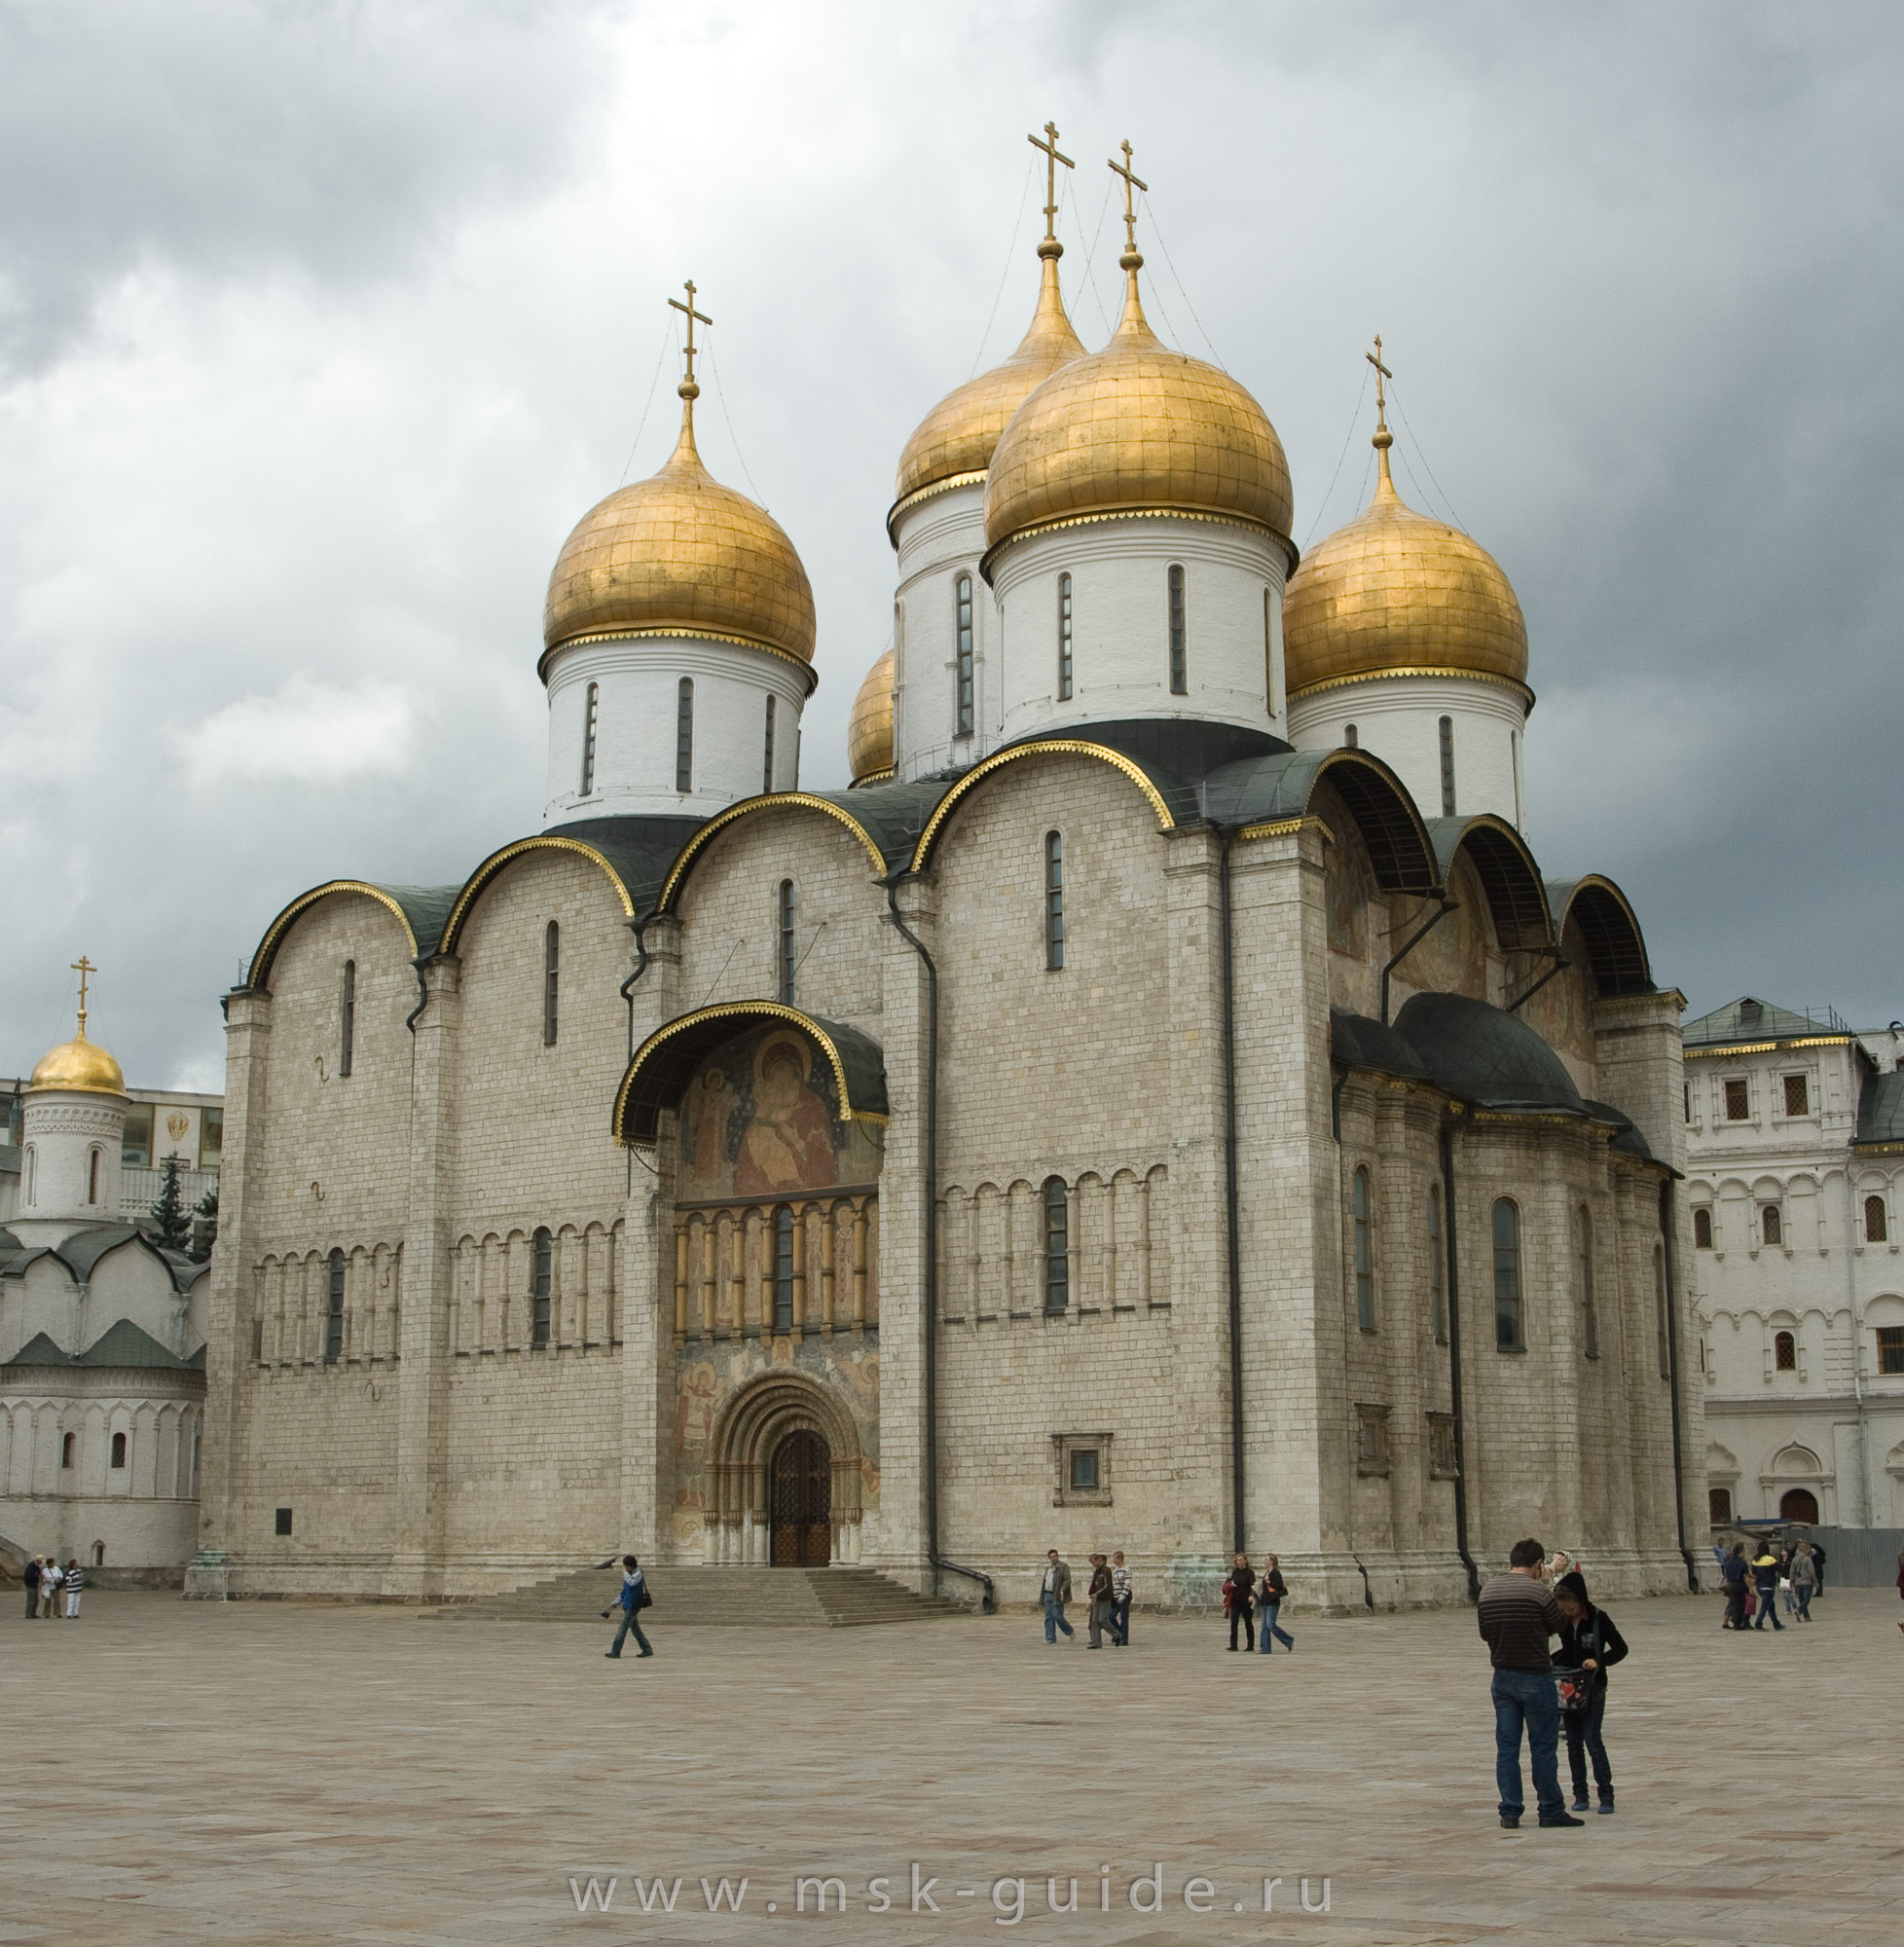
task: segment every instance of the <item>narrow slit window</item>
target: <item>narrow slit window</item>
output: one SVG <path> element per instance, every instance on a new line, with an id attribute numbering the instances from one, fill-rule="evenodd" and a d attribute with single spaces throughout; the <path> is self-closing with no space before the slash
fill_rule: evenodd
<path id="1" fill-rule="evenodd" d="M 587 684 L 585 696 L 584 729 L 579 788 L 579 795 L 588 796 L 594 789 L 599 710 L 599 685 L 593 681 Z"/>
<path id="2" fill-rule="evenodd" d="M 558 921 L 550 920 L 545 928 L 542 1040 L 545 1046 L 553 1047 L 557 1044 L 559 1024 L 560 931 Z"/>
<path id="3" fill-rule="evenodd" d="M 76 1464 L 76 1435 L 70 1431 L 62 1435 L 61 1463 L 62 1470 L 72 1470 Z"/>
<path id="4" fill-rule="evenodd" d="M 1173 694 L 1188 694 L 1185 570 L 1181 566 L 1173 565 L 1168 569 L 1169 644 L 1170 689 Z"/>
<path id="5" fill-rule="evenodd" d="M 1276 716 L 1276 687 L 1274 678 L 1274 593 L 1266 586 L 1263 592 L 1263 617 L 1265 690 L 1266 713 L 1273 721 Z"/>
<path id="6" fill-rule="evenodd" d="M 343 966 L 341 985 L 339 1076 L 348 1077 L 352 1074 L 354 1049 L 354 1019 L 356 972 L 354 960 L 348 960 Z"/>
<path id="7" fill-rule="evenodd" d="M 1708 1250 L 1713 1248 L 1713 1235 L 1712 1215 L 1709 1208 L 1703 1207 L 1693 1210 L 1693 1226 L 1695 1248 Z"/>
<path id="8" fill-rule="evenodd" d="M 791 1209 L 782 1205 L 774 1215 L 774 1330 L 779 1333 L 790 1332 L 793 1322 L 794 1226 Z"/>
<path id="9" fill-rule="evenodd" d="M 1446 1266 L 1443 1228 L 1441 1194 L 1439 1188 L 1430 1188 L 1428 1202 L 1431 1312 L 1433 1334 L 1437 1343 L 1446 1343 L 1448 1337 L 1446 1303 Z"/>
<path id="10" fill-rule="evenodd" d="M 1513 1203 L 1503 1198 L 1495 1203 L 1492 1214 L 1493 1271 L 1498 1349 L 1518 1351 L 1524 1348 L 1519 1212 Z"/>
<path id="11" fill-rule="evenodd" d="M 1782 1213 L 1779 1205 L 1773 1203 L 1762 1207 L 1762 1225 L 1763 1240 L 1766 1246 L 1782 1246 Z"/>
<path id="12" fill-rule="evenodd" d="M 1072 575 L 1063 572 L 1058 579 L 1058 667 L 1057 695 L 1060 700 L 1069 700 L 1073 694 L 1073 609 Z"/>
<path id="13" fill-rule="evenodd" d="M 1367 1168 L 1358 1168 L 1354 1174 L 1351 1189 L 1352 1258 L 1357 1325 L 1362 1331 L 1375 1330 L 1371 1241 L 1371 1181 Z"/>
<path id="14" fill-rule="evenodd" d="M 537 1228 L 532 1240 L 533 1256 L 531 1303 L 531 1346 L 535 1349 L 547 1348 L 551 1340 L 552 1318 L 553 1240 L 548 1228 Z"/>
<path id="15" fill-rule="evenodd" d="M 1582 1313 L 1583 1349 L 1586 1357 L 1596 1360 L 1599 1356 L 1598 1324 L 1593 1280 L 1593 1236 L 1591 1215 L 1583 1205 L 1575 1214 L 1576 1278 Z"/>
<path id="16" fill-rule="evenodd" d="M 1044 1186 L 1044 1308 L 1047 1313 L 1063 1312 L 1068 1306 L 1068 1209 L 1066 1186 L 1061 1178 L 1051 1177 Z"/>
<path id="17" fill-rule="evenodd" d="M 97 1204 L 99 1196 L 100 1153 L 96 1148 L 89 1152 L 87 1203 Z"/>
<path id="18" fill-rule="evenodd" d="M 128 1464 L 128 1438 L 125 1432 L 115 1432 L 111 1438 L 110 1464 L 114 1470 L 124 1470 Z"/>
<path id="19" fill-rule="evenodd" d="M 1887 1241 L 1887 1215 L 1884 1199 L 1880 1194 L 1866 1197 L 1863 1205 L 1866 1241 L 1872 1243 Z"/>
<path id="20" fill-rule="evenodd" d="M 1779 1372 L 1795 1372 L 1797 1368 L 1796 1345 L 1795 1335 L 1789 1331 L 1780 1331 L 1775 1334 L 1775 1367 Z"/>
<path id="21" fill-rule="evenodd" d="M 328 1256 L 328 1279 L 324 1324 L 323 1361 L 327 1364 L 336 1364 L 343 1355 L 344 1343 L 346 1283 L 346 1259 L 342 1250 L 334 1248 Z"/>
<path id="22" fill-rule="evenodd" d="M 973 734 L 975 716 L 972 585 L 970 574 L 960 574 L 956 583 L 956 735 L 967 738 Z"/>
<path id="23" fill-rule="evenodd" d="M 789 878 L 780 882 L 777 904 L 777 999 L 789 1007 L 795 1003 L 797 898 L 794 882 Z"/>
<path id="24" fill-rule="evenodd" d="M 765 700 L 765 712 L 762 793 L 771 793 L 775 787 L 775 752 L 777 698 L 769 693 Z"/>
<path id="25" fill-rule="evenodd" d="M 677 685 L 677 706 L 676 790 L 685 795 L 692 791 L 694 685 L 691 678 L 682 677 Z"/>
<path id="26" fill-rule="evenodd" d="M 1065 932 L 1063 841 L 1060 832 L 1052 831 L 1046 834 L 1044 846 L 1044 895 L 1046 962 L 1048 971 L 1062 971 L 1065 964 Z"/>
<path id="27" fill-rule="evenodd" d="M 1345 724 L 1343 734 L 1343 746 L 1349 750 L 1359 749 L 1359 732 L 1357 724 L 1352 722 Z"/>
<path id="28" fill-rule="evenodd" d="M 1453 728 L 1451 717 L 1444 716 L 1439 720 L 1442 812 L 1443 817 L 1453 817 L 1456 812 L 1455 767 Z"/>

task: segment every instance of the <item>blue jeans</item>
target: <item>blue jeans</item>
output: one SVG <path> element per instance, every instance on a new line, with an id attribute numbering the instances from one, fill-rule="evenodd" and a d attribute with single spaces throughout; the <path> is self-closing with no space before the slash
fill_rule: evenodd
<path id="1" fill-rule="evenodd" d="M 1264 1601 L 1261 1606 L 1261 1651 L 1264 1654 L 1272 1653 L 1272 1635 L 1283 1642 L 1286 1648 L 1293 1649 L 1293 1636 L 1279 1626 L 1278 1620 L 1280 1601 Z"/>
<path id="2" fill-rule="evenodd" d="M 1119 1643 L 1127 1645 L 1129 1640 L 1129 1621 L 1133 1598 L 1127 1595 L 1117 1599 L 1113 1606 L 1113 1632 Z"/>
<path id="3" fill-rule="evenodd" d="M 620 1657 L 626 1637 L 632 1633 L 640 1646 L 641 1655 L 652 1655 L 652 1649 L 640 1625 L 638 1612 L 630 1607 L 624 1611 L 609 1656 Z"/>
<path id="4" fill-rule="evenodd" d="M 1798 1606 L 1798 1613 L 1802 1618 L 1809 1619 L 1809 1608 L 1813 1591 L 1812 1584 L 1795 1584 Z"/>
<path id="5" fill-rule="evenodd" d="M 1046 1591 L 1044 1596 L 1044 1633 L 1046 1642 L 1054 1642 L 1060 1630 L 1068 1638 L 1074 1635 L 1073 1628 L 1064 1617 L 1064 1604 L 1050 1593 Z"/>
<path id="6" fill-rule="evenodd" d="M 1526 1731 L 1536 1801 L 1541 1818 L 1561 1816 L 1565 1809 L 1556 1772 L 1560 1715 L 1556 1685 L 1550 1673 L 1499 1669 L 1493 1672 L 1491 1691 L 1496 1715 L 1497 1783 L 1501 1816 L 1519 1818 L 1523 1811 L 1520 1751 L 1523 1723 Z"/>
<path id="7" fill-rule="evenodd" d="M 1757 1612 L 1752 1627 L 1757 1630 L 1763 1630 L 1769 1618 L 1775 1631 L 1783 1629 L 1776 1613 L 1777 1592 L 1776 1588 L 1769 1590 L 1762 1587 L 1757 1590 Z"/>
<path id="8" fill-rule="evenodd" d="M 1594 1782 L 1602 1804 L 1614 1801 L 1612 1775 L 1601 1734 L 1608 1689 L 1603 1681 L 1598 1684 L 1585 1711 L 1563 1713 L 1562 1722 L 1566 1740 L 1571 1780 L 1575 1798 L 1583 1801 L 1587 1795 L 1588 1767 L 1590 1758 Z"/>

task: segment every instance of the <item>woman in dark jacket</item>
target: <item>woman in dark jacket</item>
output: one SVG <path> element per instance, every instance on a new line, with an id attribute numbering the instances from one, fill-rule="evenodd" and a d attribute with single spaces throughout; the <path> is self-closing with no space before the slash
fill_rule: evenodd
<path id="1" fill-rule="evenodd" d="M 1229 1621 L 1228 1650 L 1237 1651 L 1239 1626 L 1242 1636 L 1241 1650 L 1254 1652 L 1253 1602 L 1255 1573 L 1247 1556 L 1239 1553 L 1235 1557 L 1231 1573 L 1223 1586 L 1224 1602 Z"/>
<path id="2" fill-rule="evenodd" d="M 1583 1576 L 1574 1570 L 1562 1576 L 1554 1591 L 1563 1617 L 1557 1667 L 1587 1671 L 1592 1682 L 1585 1708 L 1561 1712 L 1574 1793 L 1572 1811 L 1587 1809 L 1587 1772 L 1591 1756 L 1600 1814 L 1611 1815 L 1615 1809 L 1612 1775 L 1601 1733 L 1607 1693 L 1606 1670 L 1626 1657 L 1629 1648 L 1608 1615 L 1592 1604 Z"/>

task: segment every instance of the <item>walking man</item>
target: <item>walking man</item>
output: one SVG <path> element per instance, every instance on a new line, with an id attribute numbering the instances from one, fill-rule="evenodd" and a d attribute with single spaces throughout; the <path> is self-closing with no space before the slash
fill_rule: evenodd
<path id="1" fill-rule="evenodd" d="M 1727 1600 L 1727 1613 L 1720 1627 L 1738 1632 L 1745 1629 L 1744 1612 L 1745 1592 L 1748 1578 L 1748 1568 L 1742 1545 L 1736 1545 L 1723 1561 L 1721 1570 Z"/>
<path id="2" fill-rule="evenodd" d="M 1047 1564 L 1044 1573 L 1042 1591 L 1046 1643 L 1054 1643 L 1060 1631 L 1069 1639 L 1076 1634 L 1063 1613 L 1072 1594 L 1071 1571 L 1054 1547 L 1047 1552 Z"/>
<path id="3" fill-rule="evenodd" d="M 1493 1673 L 1491 1691 L 1495 1710 L 1500 1824 L 1507 1829 L 1518 1829 L 1524 1808 L 1520 1754 L 1521 1733 L 1525 1729 L 1541 1826 L 1580 1826 L 1585 1822 L 1567 1813 L 1557 1778 L 1559 1709 L 1547 1640 L 1560 1633 L 1563 1618 L 1554 1597 L 1545 1585 L 1545 1556 L 1540 1542 L 1530 1538 L 1515 1543 L 1510 1554 L 1510 1572 L 1492 1579 L 1482 1591 L 1478 1613 L 1479 1632 L 1489 1645 Z"/>
<path id="4" fill-rule="evenodd" d="M 1122 1551 L 1116 1551 L 1112 1558 L 1113 1606 L 1113 1634 L 1117 1646 L 1127 1646 L 1129 1639 L 1129 1621 L 1132 1602 L 1132 1583 Z"/>
<path id="5" fill-rule="evenodd" d="M 1757 1599 L 1757 1613 L 1753 1626 L 1756 1631 L 1762 1631 L 1769 1617 L 1776 1632 L 1782 1633 L 1783 1625 L 1778 1620 L 1776 1611 L 1778 1571 L 1777 1560 L 1768 1544 L 1752 1564 Z"/>
<path id="6" fill-rule="evenodd" d="M 80 1614 L 81 1596 L 84 1588 L 84 1576 L 77 1557 L 69 1560 L 64 1577 L 65 1615 L 67 1619 L 77 1619 Z"/>
<path id="7" fill-rule="evenodd" d="M 1293 1636 L 1280 1627 L 1278 1620 L 1280 1606 L 1287 1595 L 1286 1582 L 1279 1567 L 1279 1558 L 1272 1553 L 1265 1556 L 1258 1596 L 1262 1654 L 1272 1654 L 1272 1638 L 1283 1643 L 1287 1651 L 1293 1651 Z"/>
<path id="8" fill-rule="evenodd" d="M 622 1557 L 623 1580 L 619 1601 L 623 1614 L 611 1649 L 604 1654 L 610 1659 L 620 1659 L 624 1640 L 632 1632 L 639 1645 L 639 1656 L 644 1658 L 654 1654 L 638 1618 L 641 1611 L 652 1602 L 637 1557 L 631 1553 Z"/>
<path id="9" fill-rule="evenodd" d="M 39 1586 L 44 1564 L 44 1558 L 36 1555 L 24 1566 L 22 1577 L 25 1594 L 25 1614 L 28 1619 L 36 1618 L 39 1611 Z"/>
<path id="10" fill-rule="evenodd" d="M 1087 1590 L 1089 1635 L 1088 1647 L 1094 1650 L 1102 1646 L 1102 1632 L 1107 1625 L 1111 1626 L 1115 1641 L 1116 1628 L 1113 1618 L 1113 1577 L 1105 1555 L 1098 1553 L 1090 1556 L 1092 1571 Z"/>
<path id="11" fill-rule="evenodd" d="M 1809 1622 L 1811 1618 L 1810 1605 L 1816 1584 L 1816 1570 L 1810 1542 L 1801 1541 L 1793 1555 L 1790 1566 L 1790 1579 L 1797 1606 L 1796 1612 L 1799 1619 Z"/>

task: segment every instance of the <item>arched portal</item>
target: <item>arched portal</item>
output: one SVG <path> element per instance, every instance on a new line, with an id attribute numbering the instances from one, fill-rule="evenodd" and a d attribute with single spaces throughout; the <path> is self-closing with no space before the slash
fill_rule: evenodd
<path id="1" fill-rule="evenodd" d="M 770 1562 L 776 1566 L 825 1566 L 830 1560 L 830 1455 L 825 1441 L 815 1431 L 804 1427 L 787 1434 L 775 1449 L 769 1467 Z"/>
<path id="2" fill-rule="evenodd" d="M 1813 1525 L 1819 1522 L 1819 1507 L 1815 1497 L 1809 1489 L 1794 1488 L 1781 1494 L 1779 1505 L 1780 1518 L 1784 1521 Z"/>

